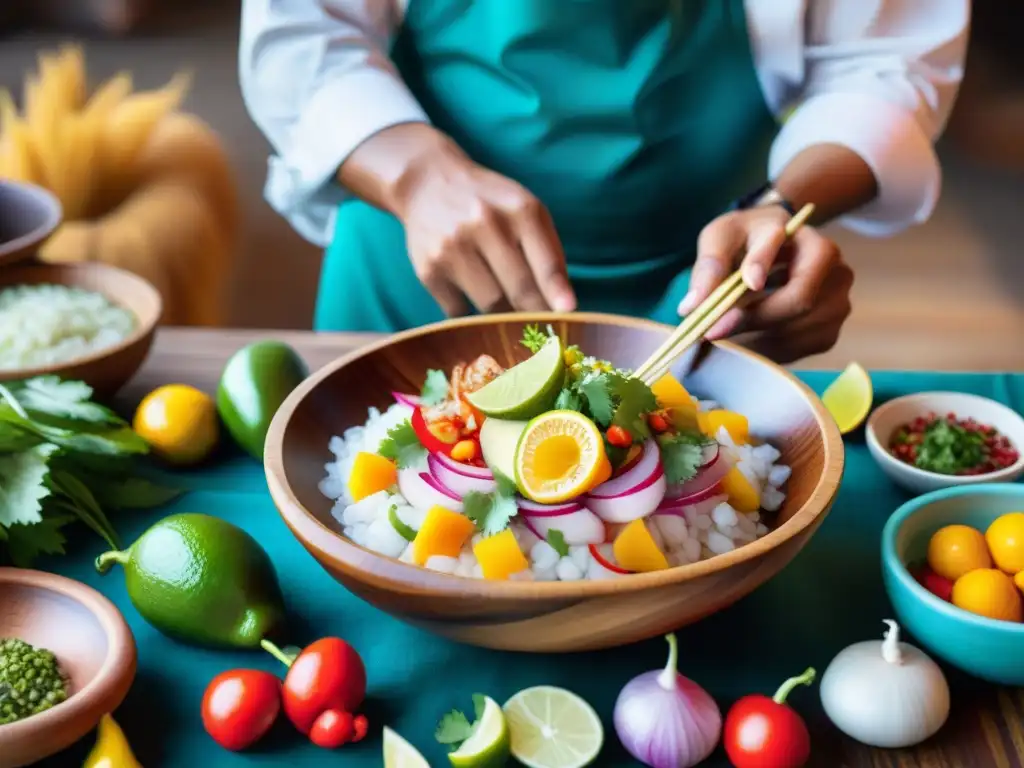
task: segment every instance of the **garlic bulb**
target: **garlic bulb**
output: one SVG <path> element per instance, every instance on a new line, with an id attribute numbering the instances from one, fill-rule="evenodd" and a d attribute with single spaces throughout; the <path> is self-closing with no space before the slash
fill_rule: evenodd
<path id="1" fill-rule="evenodd" d="M 888 630 L 883 641 L 865 641 L 847 647 L 832 660 L 821 679 L 820 694 L 824 711 L 836 727 L 855 740 L 871 746 L 886 748 L 902 748 L 918 744 L 935 734 L 947 720 L 950 707 L 950 695 L 947 682 L 939 666 L 926 654 L 914 646 L 899 641 L 899 629 L 896 622 L 887 619 Z"/>

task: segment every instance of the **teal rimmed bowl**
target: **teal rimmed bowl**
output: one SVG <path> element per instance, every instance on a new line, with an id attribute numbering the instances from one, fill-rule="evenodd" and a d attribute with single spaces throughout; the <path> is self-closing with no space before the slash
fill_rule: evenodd
<path id="1" fill-rule="evenodd" d="M 882 535 L 882 562 L 884 585 L 901 625 L 925 647 L 944 661 L 977 678 L 1009 686 L 1024 686 L 1024 624 L 993 620 L 967 612 L 937 597 L 920 585 L 908 571 L 908 567 L 924 562 L 929 539 L 936 530 L 948 524 L 968 524 L 984 532 L 992 521 L 1004 513 L 1024 510 L 1024 484 L 1010 483 L 947 488 L 923 495 L 899 507 L 888 520 Z"/>

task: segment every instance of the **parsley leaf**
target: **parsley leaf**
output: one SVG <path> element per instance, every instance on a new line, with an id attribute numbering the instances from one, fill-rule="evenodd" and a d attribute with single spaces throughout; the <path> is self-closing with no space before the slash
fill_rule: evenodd
<path id="1" fill-rule="evenodd" d="M 50 470 L 50 459 L 57 449 L 51 445 L 40 445 L 29 450 L 16 453 L 0 455 L 0 525 L 10 527 L 18 524 L 31 525 L 42 521 L 42 501 L 52 494 L 47 482 Z"/>
<path id="2" fill-rule="evenodd" d="M 523 337 L 520 343 L 532 353 L 536 354 L 544 345 L 547 341 L 549 336 L 540 330 L 537 325 L 528 325 L 524 328 Z"/>
<path id="3" fill-rule="evenodd" d="M 508 527 L 510 520 L 518 514 L 516 499 L 517 490 L 514 482 L 495 470 L 494 474 L 497 485 L 495 492 L 487 493 L 472 491 L 464 496 L 463 503 L 464 515 L 476 523 L 478 529 L 486 536 L 491 536 L 499 533 Z"/>
<path id="4" fill-rule="evenodd" d="M 428 369 L 421 393 L 421 403 L 427 406 L 433 406 L 444 402 L 447 398 L 449 390 L 449 381 L 444 371 L 435 369 Z"/>
<path id="5" fill-rule="evenodd" d="M 698 432 L 681 432 L 676 434 L 668 434 L 660 436 L 658 440 L 666 479 L 669 484 L 678 484 L 693 479 L 703 462 L 703 448 L 713 442 Z"/>
<path id="6" fill-rule="evenodd" d="M 442 718 L 435 730 L 435 740 L 444 745 L 448 746 L 450 751 L 456 751 L 460 745 L 473 735 L 485 709 L 486 699 L 482 694 L 474 693 L 472 697 L 475 720 L 471 723 L 463 712 L 453 709 Z"/>
<path id="7" fill-rule="evenodd" d="M 64 554 L 64 546 L 66 539 L 60 529 L 76 519 L 72 514 L 45 514 L 40 521 L 30 525 L 16 524 L 6 531 L 12 562 L 16 567 L 30 567 L 41 554 L 55 555 Z"/>
<path id="8" fill-rule="evenodd" d="M 609 425 L 613 418 L 615 407 L 612 395 L 612 387 L 617 384 L 615 376 L 606 372 L 592 371 L 585 375 L 579 385 L 579 392 L 586 400 L 590 414 L 596 422 L 602 425 Z"/>
<path id="9" fill-rule="evenodd" d="M 26 410 L 62 419 L 68 419 L 98 424 L 124 425 L 124 421 L 110 409 L 91 401 L 92 389 L 85 382 L 70 380 L 62 380 L 56 376 L 51 375 L 33 378 L 9 387 L 9 391 Z"/>
<path id="10" fill-rule="evenodd" d="M 561 557 L 565 557 L 569 555 L 569 548 L 567 544 L 563 533 L 559 529 L 550 528 L 547 533 L 547 542 Z"/>
<path id="11" fill-rule="evenodd" d="M 398 468 L 404 468 L 414 465 L 426 455 L 426 449 L 420 442 L 410 422 L 408 420 L 391 428 L 378 447 L 378 454 L 396 462 Z"/>
<path id="12" fill-rule="evenodd" d="M 570 388 L 564 388 L 559 392 L 554 405 L 554 409 L 559 410 L 570 410 L 580 412 L 582 411 L 583 401 L 580 395 Z"/>
<path id="13" fill-rule="evenodd" d="M 649 413 L 658 410 L 658 403 L 651 389 L 639 379 L 631 377 L 621 377 L 615 376 L 613 383 L 613 390 L 618 399 L 618 403 L 612 420 L 613 424 L 620 426 L 629 431 L 635 439 L 645 439 L 651 435 L 645 416 Z"/>

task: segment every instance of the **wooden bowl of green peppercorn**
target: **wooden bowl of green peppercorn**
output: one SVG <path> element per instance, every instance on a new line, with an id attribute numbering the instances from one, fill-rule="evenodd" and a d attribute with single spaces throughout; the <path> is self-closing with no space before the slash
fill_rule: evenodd
<path id="1" fill-rule="evenodd" d="M 96 727 L 101 717 L 117 708 L 129 690 L 136 672 L 136 646 L 132 633 L 120 612 L 109 600 L 87 585 L 53 574 L 21 568 L 0 568 L 0 724 L 0 768 L 17 768 L 35 763 L 68 747 Z M 16 696 L 12 690 L 20 675 L 17 659 L 39 656 L 44 669 L 56 662 L 55 676 L 46 675 L 38 695 L 49 696 L 58 702 L 38 712 L 22 691 Z"/>

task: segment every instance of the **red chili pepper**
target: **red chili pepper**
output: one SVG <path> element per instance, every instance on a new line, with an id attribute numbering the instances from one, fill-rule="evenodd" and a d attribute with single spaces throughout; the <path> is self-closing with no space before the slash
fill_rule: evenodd
<path id="1" fill-rule="evenodd" d="M 353 715 L 365 699 L 366 685 L 366 673 L 364 664 L 357 652 L 347 643 L 338 638 L 328 637 L 316 641 L 305 648 L 293 660 L 268 641 L 261 643 L 265 649 L 289 667 L 283 686 L 283 702 L 285 714 L 298 730 L 319 746 L 333 748 L 349 742 L 360 741 L 366 734 L 369 725 L 364 715 Z"/>
<path id="2" fill-rule="evenodd" d="M 450 455 L 451 450 L 458 441 L 458 431 L 453 429 L 456 439 L 449 443 L 443 441 L 431 432 L 423 416 L 421 408 L 415 408 L 410 419 L 410 423 L 417 437 L 422 445 L 431 453 L 441 453 L 446 455 Z"/>
<path id="3" fill-rule="evenodd" d="M 619 574 L 628 575 L 633 572 L 625 569 L 624 569 L 612 563 L 602 556 L 596 545 L 590 543 L 589 549 L 592 556 L 597 563 L 608 570 Z"/>
<path id="4" fill-rule="evenodd" d="M 772 698 L 762 695 L 750 695 L 738 700 L 728 712 L 723 729 L 723 743 L 729 759 L 736 768 L 799 768 L 805 765 L 810 756 L 810 737 L 805 723 L 795 711 L 785 704 L 786 697 L 798 685 L 809 685 L 814 681 L 815 669 L 809 668 L 800 676 L 788 679 Z"/>
<path id="5" fill-rule="evenodd" d="M 201 715 L 205 730 L 220 746 L 233 751 L 244 749 L 259 740 L 272 726 L 280 711 L 282 682 L 275 676 L 261 670 L 241 669 L 223 672 L 212 679 L 205 691 L 202 703 Z"/>
<path id="6" fill-rule="evenodd" d="M 619 425 L 614 425 L 609 427 L 606 433 L 607 439 L 610 444 L 616 447 L 625 448 L 633 444 L 632 437 L 628 431 Z"/>
<path id="7" fill-rule="evenodd" d="M 665 433 L 669 428 L 669 423 L 663 415 L 659 413 L 653 413 L 648 416 L 648 424 L 653 431 L 657 433 Z"/>

